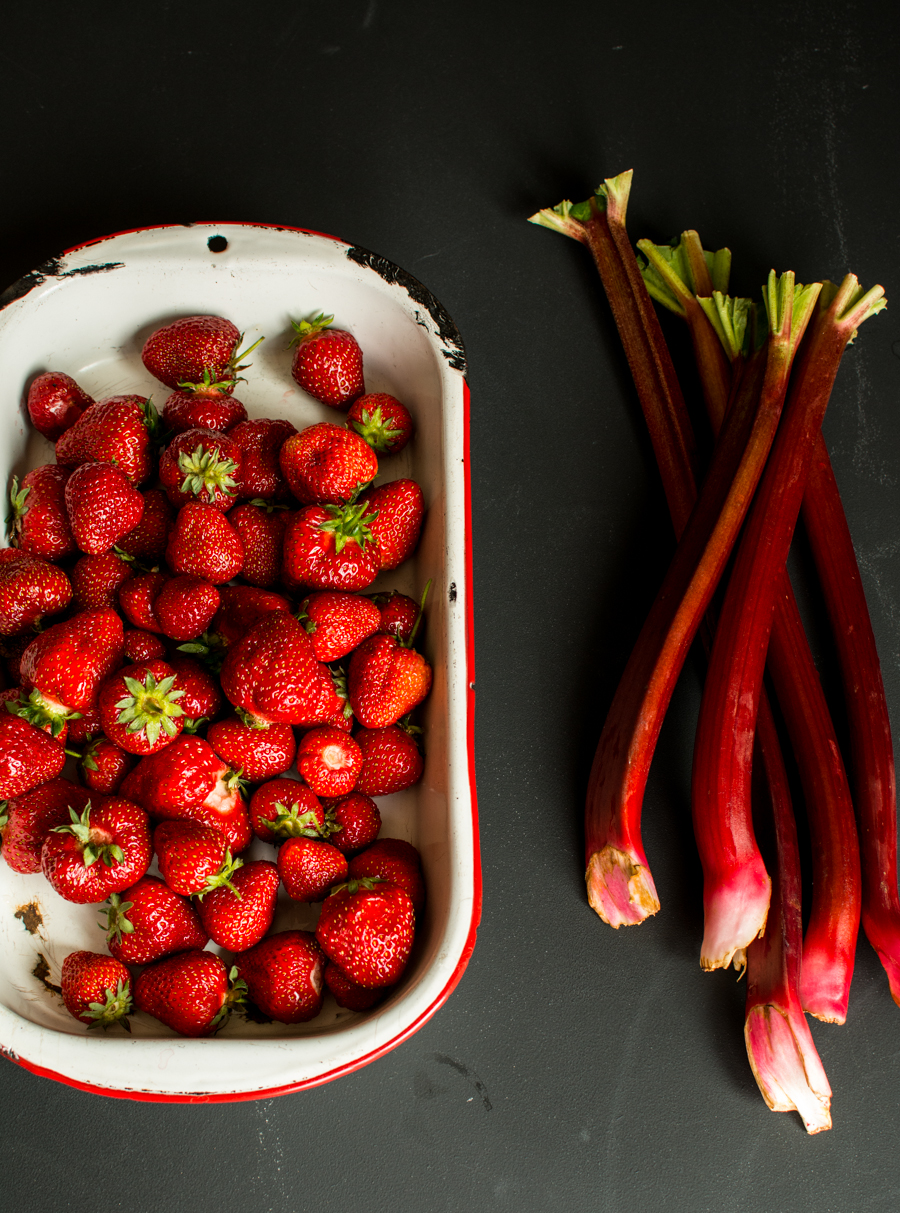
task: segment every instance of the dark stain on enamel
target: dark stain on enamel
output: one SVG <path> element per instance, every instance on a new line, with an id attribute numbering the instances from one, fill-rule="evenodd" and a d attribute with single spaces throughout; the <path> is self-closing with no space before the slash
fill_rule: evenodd
<path id="1" fill-rule="evenodd" d="M 61 987 L 53 984 L 50 980 L 50 967 L 45 957 L 42 953 L 38 953 L 37 961 L 32 971 L 32 975 L 43 984 L 46 989 L 56 994 L 61 995 Z"/>
<path id="2" fill-rule="evenodd" d="M 100 273 L 105 273 L 123 267 L 125 263 L 117 262 L 100 263 L 68 269 L 62 269 L 63 263 L 60 257 L 52 257 L 5 289 L 0 296 L 0 310 L 26 295 L 32 290 L 41 285 L 49 278 L 63 278 L 78 277 Z"/>
<path id="3" fill-rule="evenodd" d="M 36 901 L 18 907 L 14 915 L 15 918 L 21 921 L 26 931 L 33 935 L 39 933 L 39 929 L 43 924 L 43 920 L 39 905 Z"/>

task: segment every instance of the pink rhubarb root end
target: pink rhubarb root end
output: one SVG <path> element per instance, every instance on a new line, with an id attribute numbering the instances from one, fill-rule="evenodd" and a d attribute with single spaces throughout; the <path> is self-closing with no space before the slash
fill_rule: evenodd
<path id="1" fill-rule="evenodd" d="M 728 885 L 720 885 L 711 893 L 704 893 L 705 930 L 701 951 L 701 966 L 705 971 L 729 967 L 738 953 L 745 949 L 756 938 L 761 936 L 765 928 L 771 894 L 771 882 L 760 859 L 758 864 L 740 869 L 740 883 L 733 879 Z"/>
<path id="2" fill-rule="evenodd" d="M 803 1041 L 798 1035 L 783 1012 L 770 1004 L 753 1007 L 745 1021 L 745 1041 L 751 1068 L 767 1106 L 774 1111 L 798 1111 L 809 1134 L 831 1129 L 832 1121 L 830 1111 L 831 1091 L 811 1038 Z"/>
<path id="3" fill-rule="evenodd" d="M 849 999 L 849 977 L 852 973 L 852 967 L 846 981 L 842 980 L 843 970 L 835 970 L 834 965 L 818 965 L 804 953 L 801 973 L 800 992 L 801 1004 L 804 1011 L 823 1022 L 845 1024 Z"/>
<path id="4" fill-rule="evenodd" d="M 586 879 L 589 903 L 599 916 L 613 928 L 625 925 L 635 925 L 658 912 L 660 905 L 649 868 L 634 857 L 609 844 L 591 855 L 587 866 Z"/>

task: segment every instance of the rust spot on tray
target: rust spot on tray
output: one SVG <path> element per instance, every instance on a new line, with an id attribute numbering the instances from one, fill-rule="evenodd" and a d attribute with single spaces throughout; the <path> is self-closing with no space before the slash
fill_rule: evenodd
<path id="1" fill-rule="evenodd" d="M 46 989 L 56 994 L 61 995 L 61 987 L 52 984 L 50 980 L 50 967 L 44 955 L 38 952 L 37 961 L 31 975 L 43 984 Z"/>
<path id="2" fill-rule="evenodd" d="M 43 920 L 39 905 L 36 901 L 18 907 L 14 915 L 15 918 L 21 921 L 26 931 L 33 935 L 39 933 L 39 929 L 43 924 Z"/>

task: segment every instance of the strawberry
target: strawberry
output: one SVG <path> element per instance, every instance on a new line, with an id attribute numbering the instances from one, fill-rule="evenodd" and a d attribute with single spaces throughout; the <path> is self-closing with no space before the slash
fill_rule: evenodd
<path id="1" fill-rule="evenodd" d="M 290 837 L 279 848 L 277 859 L 277 869 L 288 895 L 294 900 L 304 902 L 315 902 L 325 898 L 332 887 L 345 879 L 348 871 L 347 860 L 338 849 L 326 841 L 304 837 Z"/>
<path id="2" fill-rule="evenodd" d="M 13 870 L 20 873 L 38 873 L 41 869 L 41 852 L 44 840 L 52 828 L 67 824 L 70 819 L 70 806 L 80 813 L 89 802 L 90 796 L 85 790 L 64 777 L 58 776 L 23 794 L 0 804 L 0 832 L 3 838 L 0 853 Z"/>
<path id="3" fill-rule="evenodd" d="M 76 551 L 77 545 L 71 529 L 65 503 L 65 486 L 72 472 L 56 464 L 46 464 L 32 470 L 22 478 L 21 487 L 17 478 L 13 477 L 10 495 L 11 510 L 7 518 L 11 544 L 21 551 L 50 560 L 57 560 Z"/>
<path id="4" fill-rule="evenodd" d="M 135 978 L 133 995 L 135 1008 L 152 1016 L 182 1035 L 189 1037 L 202 1037 L 211 1035 L 225 1023 L 232 1009 L 243 1001 L 242 983 L 230 984 L 232 976 L 221 959 L 209 951 L 193 949 L 171 955 L 148 966 Z"/>
<path id="5" fill-rule="evenodd" d="M 289 420 L 270 418 L 255 418 L 240 422 L 229 430 L 229 437 L 242 451 L 241 481 L 239 487 L 239 496 L 246 498 L 260 498 L 266 500 L 286 500 L 289 496 L 289 488 L 279 465 L 279 452 L 283 444 L 298 431 Z"/>
<path id="6" fill-rule="evenodd" d="M 71 602 L 72 588 L 69 579 L 63 571 L 45 560 L 14 548 L 0 549 L 0 636 L 11 636 L 31 630 L 46 616 L 61 612 Z"/>
<path id="7" fill-rule="evenodd" d="M 309 787 L 320 797 L 340 797 L 350 794 L 355 786 L 363 763 L 362 753 L 358 745 L 348 733 L 330 726 L 321 726 L 304 734 L 297 750 L 297 770 Z"/>
<path id="8" fill-rule="evenodd" d="M 122 470 L 110 462 L 81 463 L 71 474 L 65 486 L 65 502 L 71 528 L 77 544 L 82 551 L 95 555 L 108 551 L 140 522 L 144 504 L 143 497 Z"/>
<path id="9" fill-rule="evenodd" d="M 89 1027 L 102 1026 L 107 1029 L 113 1023 L 122 1022 L 127 1029 L 126 1016 L 132 1012 L 131 975 L 123 963 L 108 955 L 83 950 L 68 954 L 63 962 L 61 972 L 61 992 L 65 1008 L 77 1019 Z"/>
<path id="10" fill-rule="evenodd" d="M 310 321 L 291 322 L 296 332 L 296 346 L 292 366 L 292 376 L 301 388 L 316 399 L 333 407 L 344 408 L 364 392 L 362 352 L 355 338 L 347 331 L 329 327 L 335 318 L 320 313 Z"/>
<path id="11" fill-rule="evenodd" d="M 384 393 L 374 393 L 358 397 L 349 408 L 347 416 L 348 424 L 378 453 L 397 453 L 405 447 L 412 435 L 413 423 L 409 412 L 401 402 L 391 395 Z"/>
<path id="12" fill-rule="evenodd" d="M 246 407 L 234 397 L 220 392 L 206 392 L 193 389 L 178 389 L 166 399 L 162 412 L 162 422 L 167 431 L 178 434 L 191 429 L 200 428 L 224 432 L 247 419 Z"/>
<path id="13" fill-rule="evenodd" d="M 179 702 L 184 693 L 178 685 L 176 672 L 165 661 L 155 660 L 147 663 L 127 666 L 105 679 L 99 690 L 98 704 L 102 725 L 108 739 L 129 753 L 142 756 L 154 753 L 171 744 L 183 730 L 184 712 Z"/>
<path id="14" fill-rule="evenodd" d="M 424 516 L 424 497 L 420 486 L 412 479 L 399 479 L 376 488 L 369 489 L 360 494 L 360 500 L 375 517 L 368 524 L 383 569 L 395 569 L 413 553 L 418 542 Z"/>
<path id="15" fill-rule="evenodd" d="M 362 502 L 353 505 L 339 506 L 309 506 L 296 512 L 288 521 L 284 537 L 282 574 L 284 582 L 292 588 L 304 585 L 312 589 L 353 591 L 363 589 L 372 583 L 381 568 L 380 557 L 368 526 L 375 516 L 367 511 L 366 504 Z"/>
<path id="16" fill-rule="evenodd" d="M 292 616 L 279 612 L 272 612 L 261 619 L 238 641 L 229 647 L 221 672 L 222 689 L 231 702 L 260 722 L 312 726 L 325 720 L 337 710 L 339 703 L 327 667 L 316 660 L 309 637 L 303 628 Z"/>
<path id="17" fill-rule="evenodd" d="M 226 394 L 232 391 L 237 380 L 237 371 L 244 369 L 236 364 L 258 345 L 259 340 L 245 352 L 236 353 L 243 336 L 231 321 L 217 316 L 201 315 L 181 318 L 155 331 L 146 342 L 142 351 L 142 360 L 149 373 L 170 388 L 187 387 L 197 389 L 205 394 Z"/>
<path id="18" fill-rule="evenodd" d="M 152 607 L 165 636 L 176 641 L 187 641 L 196 639 L 206 630 L 219 608 L 221 596 L 215 586 L 195 576 L 181 575 L 172 578 L 166 582 L 153 602 Z"/>
<path id="19" fill-rule="evenodd" d="M 404 890 L 373 878 L 365 878 L 359 881 L 351 880 L 324 900 L 316 931 L 316 938 L 328 958 L 341 967 L 353 981 L 366 988 L 377 988 L 393 984 L 399 979 L 408 960 L 414 933 L 414 911 L 411 899 Z"/>
<path id="20" fill-rule="evenodd" d="M 204 948 L 209 938 L 190 902 L 172 891 L 161 879 L 146 875 L 120 894 L 112 894 L 103 908 L 106 913 L 107 944 L 114 957 L 126 964 L 144 965 L 176 952 Z"/>
<path id="21" fill-rule="evenodd" d="M 377 458 L 366 442 L 353 431 L 324 421 L 306 428 L 286 440 L 279 451 L 280 467 L 294 496 L 304 504 L 343 504 L 355 498 L 361 488 L 372 481 L 378 470 Z"/>
<path id="22" fill-rule="evenodd" d="M 52 625 L 34 639 L 22 656 L 20 667 L 25 684 L 38 690 L 44 709 L 50 717 L 81 711 L 94 706 L 101 682 L 120 666 L 123 654 L 123 629 L 121 619 L 111 608 L 102 607 L 86 610 L 66 621 Z"/>
<path id="23" fill-rule="evenodd" d="M 133 884 L 145 874 L 153 853 L 147 815 L 139 806 L 121 797 L 104 798 L 98 809 L 89 802 L 80 814 L 71 807 L 69 824 L 52 828 L 43 843 L 41 863 L 43 873 L 57 893 L 67 900 L 78 904 L 103 902 L 111 893 L 119 892 Z"/>
<path id="24" fill-rule="evenodd" d="M 379 840 L 360 854 L 351 859 L 349 866 L 350 877 L 357 878 L 377 876 L 405 890 L 412 901 L 417 916 L 423 911 L 425 899 L 425 892 L 419 851 L 404 839 L 386 838 Z"/>
<path id="25" fill-rule="evenodd" d="M 20 716 L 4 710 L 0 712 L 0 799 L 12 799 L 22 795 L 60 775 L 66 762 L 65 750 L 59 742 Z"/>
<path id="26" fill-rule="evenodd" d="M 381 827 L 381 816 L 377 805 L 370 797 L 356 790 L 345 796 L 325 802 L 327 824 L 331 830 L 329 841 L 343 853 L 351 856 L 373 844 L 377 838 Z"/>
<path id="27" fill-rule="evenodd" d="M 123 634 L 124 656 L 129 663 L 136 664 L 142 664 L 156 659 L 165 658 L 167 649 L 157 635 L 142 629 L 126 629 Z"/>
<path id="28" fill-rule="evenodd" d="M 396 637 L 379 634 L 368 638 L 352 654 L 348 668 L 348 686 L 350 702 L 357 718 L 365 728 L 383 728 L 395 723 L 425 699 L 431 689 L 432 669 L 428 662 L 414 650 L 405 646 Z"/>
<path id="29" fill-rule="evenodd" d="M 371 796 L 389 795 L 412 786 L 421 779 L 425 763 L 415 741 L 406 729 L 396 724 L 386 728 L 358 729 L 354 736 L 363 754 L 363 766 L 357 784 L 356 791 Z"/>
<path id="30" fill-rule="evenodd" d="M 153 845 L 157 855 L 160 873 L 168 887 L 181 896 L 203 896 L 214 889 L 226 886 L 233 889 L 230 878 L 243 862 L 240 858 L 232 859 L 225 835 L 217 827 L 190 820 L 162 821 L 153 831 Z"/>
<path id="31" fill-rule="evenodd" d="M 247 804 L 239 792 L 240 782 L 238 775 L 230 772 L 229 779 L 225 781 L 228 793 L 227 798 L 215 803 L 205 803 L 185 811 L 184 817 L 219 829 L 225 836 L 231 855 L 238 855 L 245 851 L 253 840 L 253 832 Z"/>
<path id="32" fill-rule="evenodd" d="M 244 549 L 239 535 L 221 512 L 212 506 L 197 502 L 187 502 L 179 511 L 166 548 L 166 559 L 173 572 L 192 575 L 217 585 L 231 580 L 240 573 L 244 562 Z"/>
<path id="33" fill-rule="evenodd" d="M 410 642 L 420 615 L 420 605 L 411 598 L 396 591 L 392 591 L 388 594 L 374 596 L 372 600 L 378 607 L 380 614 L 380 623 L 377 632 L 396 636 L 399 640 Z"/>
<path id="34" fill-rule="evenodd" d="M 174 525 L 174 512 L 166 494 L 160 489 L 154 489 L 144 491 L 144 510 L 140 521 L 136 527 L 121 538 L 117 546 L 118 550 L 138 561 L 142 561 L 152 565 L 163 557 L 170 533 Z"/>
<path id="35" fill-rule="evenodd" d="M 339 1006 L 356 1011 L 364 1011 L 376 1004 L 385 995 L 385 988 L 368 989 L 357 984 L 337 965 L 330 961 L 325 968 L 324 977 L 325 984 Z"/>
<path id="36" fill-rule="evenodd" d="M 162 625 L 155 611 L 155 602 L 169 577 L 160 571 L 136 575 L 120 584 L 118 595 L 119 607 L 130 623 L 142 630 L 162 634 Z"/>
<path id="37" fill-rule="evenodd" d="M 269 510 L 261 500 L 238 505 L 229 512 L 228 518 L 240 537 L 245 553 L 245 560 L 242 572 L 242 578 L 252 586 L 265 587 L 273 586 L 279 581 L 282 562 L 283 541 L 287 520 L 282 509 Z"/>
<path id="38" fill-rule="evenodd" d="M 348 699 L 345 669 L 340 665 L 333 664 L 329 666 L 331 672 L 332 682 L 341 705 L 338 711 L 324 723 L 345 732 L 352 732 L 354 721 L 352 709 Z"/>
<path id="39" fill-rule="evenodd" d="M 118 591 L 123 582 L 132 576 L 131 562 L 121 558 L 114 550 L 98 554 L 85 554 L 78 560 L 71 574 L 75 608 L 80 611 L 95 607 L 117 608 L 118 604 Z"/>
<path id="40" fill-rule="evenodd" d="M 177 675 L 177 685 L 184 691 L 179 703 L 184 712 L 184 732 L 196 732 L 201 723 L 214 719 L 222 708 L 222 697 L 218 681 L 195 659 L 180 654 L 169 658 L 168 663 Z"/>
<path id="41" fill-rule="evenodd" d="M 325 959 L 313 935 L 304 931 L 284 931 L 267 936 L 258 944 L 236 958 L 236 970 L 245 983 L 250 997 L 263 1013 L 276 1021 L 290 1024 L 309 1021 L 319 1015 L 323 1000 L 323 974 Z"/>
<path id="42" fill-rule="evenodd" d="M 67 722 L 68 728 L 68 742 L 72 744 L 83 744 L 102 732 L 102 726 L 98 710 L 94 707 L 90 707 L 77 716 L 70 717 Z"/>
<path id="43" fill-rule="evenodd" d="M 206 735 L 209 743 L 220 757 L 234 770 L 240 770 L 243 777 L 252 783 L 259 783 L 281 774 L 292 766 L 297 750 L 294 734 L 290 725 L 274 723 L 261 728 L 247 724 L 234 716 L 210 725 Z"/>
<path id="44" fill-rule="evenodd" d="M 27 400 L 28 413 L 36 429 L 53 443 L 71 426 L 94 401 L 69 375 L 59 372 L 45 372 L 34 379 L 29 388 Z"/>
<path id="45" fill-rule="evenodd" d="M 179 508 L 189 501 L 197 500 L 225 512 L 234 504 L 240 482 L 242 455 L 240 447 L 224 434 L 212 430 L 195 428 L 177 434 L 163 451 L 159 461 L 159 474 L 162 485 L 173 506 Z"/>
<path id="46" fill-rule="evenodd" d="M 325 809 L 312 791 L 303 784 L 295 780 L 285 778 L 270 780 L 255 791 L 250 803 L 250 813 L 254 834 L 267 843 L 291 837 L 325 838 L 329 832 L 326 823 Z"/>
<path id="47" fill-rule="evenodd" d="M 108 795 L 115 794 L 119 789 L 124 778 L 134 765 L 136 760 L 133 755 L 128 753 L 106 737 L 99 737 L 92 742 L 82 756 L 79 766 L 81 776 L 87 788 L 94 792 Z"/>
<path id="48" fill-rule="evenodd" d="M 148 479 L 153 471 L 152 438 L 158 427 L 158 416 L 150 400 L 134 394 L 109 398 L 90 405 L 77 421 L 61 436 L 56 445 L 57 462 L 66 467 L 74 468 L 85 462 L 114 462 L 135 485 Z"/>
<path id="49" fill-rule="evenodd" d="M 50 716 L 45 712 L 40 693 L 34 689 L 29 690 L 21 685 L 0 691 L 0 703 L 7 711 L 22 717 L 53 737 L 62 745 L 66 745 L 68 734 L 68 718 L 61 716 Z"/>
<path id="50" fill-rule="evenodd" d="M 329 663 L 340 659 L 349 653 L 368 636 L 379 630 L 381 615 L 377 606 L 369 599 L 356 594 L 337 591 L 322 591 L 310 595 L 301 603 L 298 616 L 310 636 L 314 653 L 319 661 Z"/>
<path id="51" fill-rule="evenodd" d="M 212 623 L 213 630 L 229 645 L 242 638 L 260 618 L 273 612 L 291 613 L 291 603 L 282 595 L 256 587 L 238 585 L 223 587 L 220 591 L 220 608 Z"/>
<path id="52" fill-rule="evenodd" d="M 204 895 L 198 906 L 198 913 L 204 928 L 215 943 L 233 952 L 243 952 L 259 943 L 269 929 L 273 920 L 280 881 L 279 871 L 275 864 L 262 860 L 247 862 L 233 875 L 230 886 L 219 887 Z"/>

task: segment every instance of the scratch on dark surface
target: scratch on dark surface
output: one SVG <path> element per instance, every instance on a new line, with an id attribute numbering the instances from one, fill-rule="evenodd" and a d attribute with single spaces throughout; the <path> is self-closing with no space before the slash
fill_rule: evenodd
<path id="1" fill-rule="evenodd" d="M 61 995 L 61 987 L 55 985 L 50 982 L 50 967 L 44 955 L 38 952 L 38 958 L 34 968 L 31 974 L 46 987 L 45 988 L 54 993 Z"/>
<path id="2" fill-rule="evenodd" d="M 369 0 L 363 19 L 362 28 L 367 29 L 373 25 L 377 8 L 377 0 Z"/>
<path id="3" fill-rule="evenodd" d="M 40 928 L 43 924 L 43 919 L 38 903 L 34 901 L 21 906 L 15 912 L 14 917 L 22 922 L 24 929 L 33 935 L 38 933 Z"/>
<path id="4" fill-rule="evenodd" d="M 447 1055 L 435 1053 L 431 1055 L 434 1061 L 452 1068 L 462 1075 L 474 1088 L 481 1097 L 485 1110 L 491 1110 L 492 1106 L 487 1090 L 484 1084 L 473 1070 Z"/>

